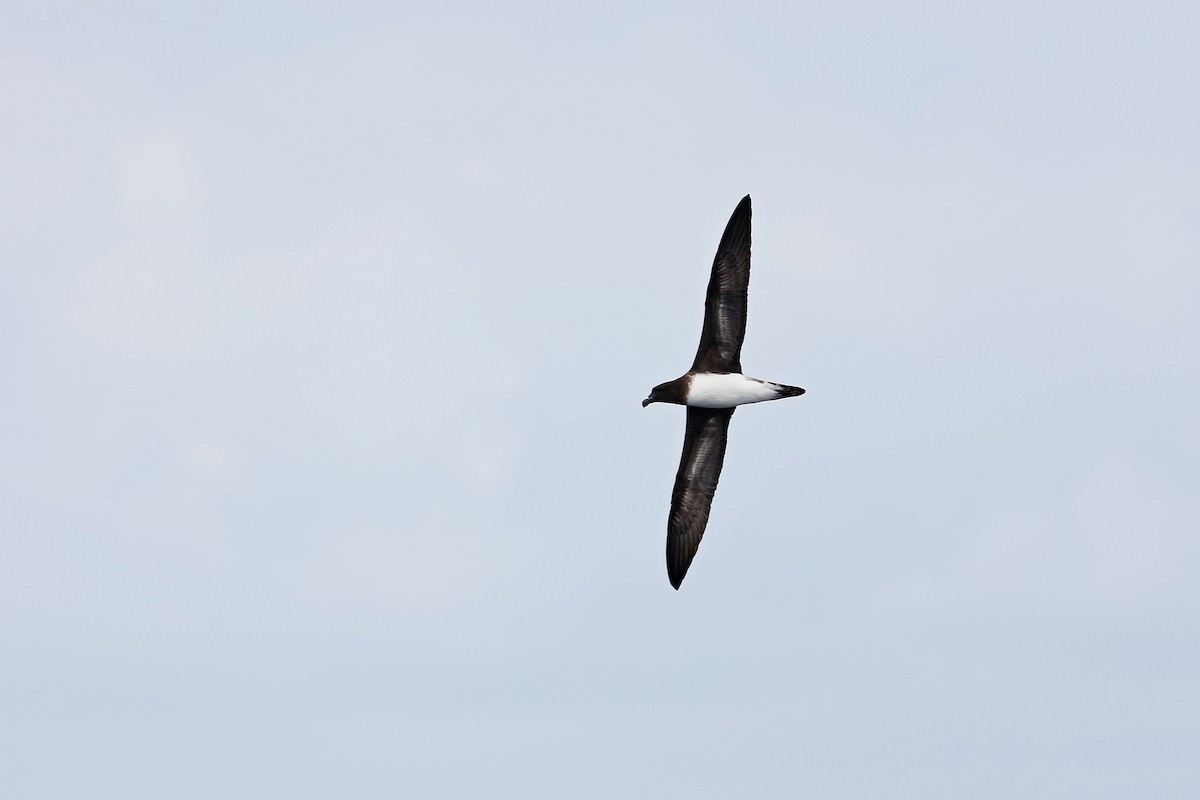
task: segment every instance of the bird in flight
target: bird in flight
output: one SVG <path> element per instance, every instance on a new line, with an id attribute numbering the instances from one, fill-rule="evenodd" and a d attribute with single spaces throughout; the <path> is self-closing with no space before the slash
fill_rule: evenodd
<path id="1" fill-rule="evenodd" d="M 801 395 L 806 390 L 742 375 L 740 354 L 745 332 L 751 243 L 751 198 L 747 194 L 736 207 L 726 227 L 717 250 L 706 295 L 704 321 L 698 350 L 692 368 L 682 377 L 655 386 L 641 405 L 661 402 L 687 406 L 687 420 L 683 449 L 672 495 L 666 550 L 668 577 L 673 588 L 678 589 L 696 553 L 707 524 L 726 449 L 728 425 L 736 406 Z"/>

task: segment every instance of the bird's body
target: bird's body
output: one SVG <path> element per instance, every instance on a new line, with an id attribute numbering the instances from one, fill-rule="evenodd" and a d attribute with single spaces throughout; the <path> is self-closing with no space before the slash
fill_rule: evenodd
<path id="1" fill-rule="evenodd" d="M 692 407 L 716 409 L 721 408 L 732 408 L 739 405 L 762 402 L 803 393 L 802 389 L 771 382 L 737 373 L 692 372 L 685 376 L 686 384 L 683 404 Z"/>
<path id="2" fill-rule="evenodd" d="M 751 198 L 746 195 L 735 210 L 725 230 L 714 261 L 706 299 L 704 323 L 698 351 L 691 370 L 683 376 L 655 387 L 641 405 L 660 402 L 687 406 L 687 424 L 683 450 L 674 488 L 668 525 L 667 561 L 670 583 L 678 589 L 694 557 L 707 524 L 712 501 L 723 463 L 729 422 L 736 406 L 801 395 L 806 390 L 742 375 L 740 352 L 745 330 L 750 256 Z"/>

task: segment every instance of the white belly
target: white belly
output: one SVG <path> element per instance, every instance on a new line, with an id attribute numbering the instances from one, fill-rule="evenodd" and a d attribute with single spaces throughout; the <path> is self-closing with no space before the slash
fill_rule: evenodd
<path id="1" fill-rule="evenodd" d="M 724 374 L 702 373 L 693 375 L 687 397 L 687 405 L 708 408 L 728 408 L 739 405 L 776 399 L 780 395 L 773 384 L 739 374 Z"/>

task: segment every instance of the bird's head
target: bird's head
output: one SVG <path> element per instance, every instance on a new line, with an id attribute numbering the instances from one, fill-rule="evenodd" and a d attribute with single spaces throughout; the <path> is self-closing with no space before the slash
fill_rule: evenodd
<path id="1" fill-rule="evenodd" d="M 667 403 L 684 404 L 684 377 L 654 387 L 647 398 L 642 401 L 642 406 L 645 407 L 652 403 Z"/>

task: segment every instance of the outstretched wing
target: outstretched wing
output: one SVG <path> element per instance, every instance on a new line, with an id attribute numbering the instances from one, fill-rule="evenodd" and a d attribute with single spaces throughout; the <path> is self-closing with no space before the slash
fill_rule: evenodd
<path id="1" fill-rule="evenodd" d="M 745 333 L 751 242 L 751 199 L 748 194 L 740 202 L 730 218 L 719 245 L 714 261 L 707 291 L 702 335 L 692 371 L 741 373 L 740 352 Z"/>
<path id="2" fill-rule="evenodd" d="M 666 555 L 669 579 L 673 587 L 678 589 L 696 553 L 708 521 L 711 505 L 722 467 L 726 449 L 728 425 L 734 409 L 713 409 L 687 407 L 687 425 L 682 455 L 673 491 L 666 548 Z"/>

